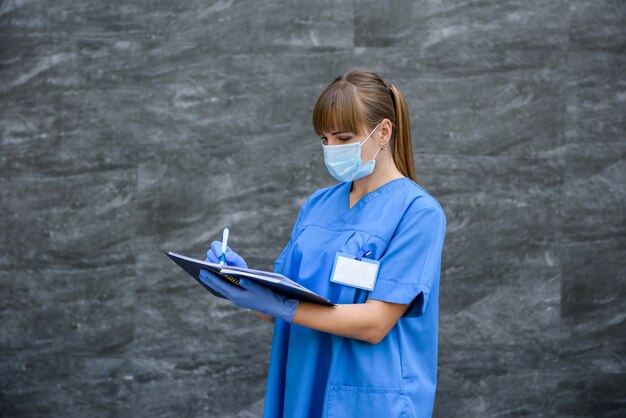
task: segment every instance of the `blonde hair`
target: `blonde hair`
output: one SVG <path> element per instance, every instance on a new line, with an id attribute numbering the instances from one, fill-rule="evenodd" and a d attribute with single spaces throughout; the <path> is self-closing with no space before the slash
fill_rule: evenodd
<path id="1" fill-rule="evenodd" d="M 350 71 L 334 80 L 322 93 L 315 104 L 312 119 L 314 129 L 318 135 L 328 132 L 338 131 L 359 133 L 359 128 L 364 125 L 372 129 L 385 118 L 390 120 L 393 126 L 392 136 L 390 143 L 393 159 L 399 171 L 405 176 L 416 182 L 408 107 L 402 94 L 392 83 L 386 84 L 381 77 L 375 73 L 364 71 Z"/>

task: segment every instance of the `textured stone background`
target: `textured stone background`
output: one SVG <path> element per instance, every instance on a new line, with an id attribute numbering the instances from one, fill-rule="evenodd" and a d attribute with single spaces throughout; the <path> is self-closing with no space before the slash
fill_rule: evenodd
<path id="1" fill-rule="evenodd" d="M 372 69 L 403 89 L 410 103 L 418 181 L 440 201 L 448 217 L 441 290 L 439 381 L 435 417 L 626 417 L 626 3 L 621 0 L 377 1 L 127 1 L 0 1 L 0 417 L 255 417 L 261 411 L 271 340 L 271 326 L 207 293 L 160 252 L 172 250 L 200 257 L 225 224 L 232 225 L 232 244 L 254 267 L 269 268 L 287 240 L 301 202 L 315 189 L 334 183 L 323 166 L 319 143 L 309 123 L 314 100 L 334 77 L 351 68 Z"/>

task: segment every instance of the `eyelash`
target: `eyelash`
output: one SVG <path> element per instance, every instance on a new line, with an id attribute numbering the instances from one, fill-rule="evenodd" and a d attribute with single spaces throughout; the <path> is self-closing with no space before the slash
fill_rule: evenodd
<path id="1" fill-rule="evenodd" d="M 351 137 L 338 137 L 339 140 L 343 142 L 346 142 L 353 138 Z M 324 145 L 326 145 L 328 141 L 327 142 L 327 138 L 322 136 L 320 139 Z"/>

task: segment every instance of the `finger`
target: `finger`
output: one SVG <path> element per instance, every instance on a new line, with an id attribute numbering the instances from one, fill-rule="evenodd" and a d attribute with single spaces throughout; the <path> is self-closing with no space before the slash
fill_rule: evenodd
<path id="1" fill-rule="evenodd" d="M 213 274 L 207 270 L 201 269 L 199 275 L 199 279 L 205 287 L 209 289 L 215 296 L 217 296 L 221 298 L 228 299 L 224 294 L 223 292 L 218 291 L 214 284 L 213 283 L 210 279 L 210 277 L 214 275 Z"/>
<path id="2" fill-rule="evenodd" d="M 210 285 L 220 292 L 226 295 L 231 296 L 235 293 L 240 290 L 237 286 L 226 281 L 215 275 L 211 274 L 208 278 Z"/>
<path id="3" fill-rule="evenodd" d="M 215 255 L 211 249 L 210 248 L 207 252 L 207 256 L 205 260 L 206 262 L 217 263 L 219 262 L 219 258 Z"/>
<path id="4" fill-rule="evenodd" d="M 222 253 L 221 246 L 222 248 L 222 245 L 220 241 L 213 241 L 211 244 L 211 251 L 215 256 L 219 258 L 219 257 Z"/>
<path id="5" fill-rule="evenodd" d="M 204 283 L 208 285 L 212 285 L 211 277 L 214 276 L 213 274 L 204 269 L 201 269 L 199 275 L 199 279 Z"/>
<path id="6" fill-rule="evenodd" d="M 200 279 L 201 279 L 203 283 L 212 288 L 221 292 L 222 293 L 224 293 L 222 287 L 221 289 L 221 284 L 222 280 L 213 274 L 210 273 L 205 270 L 201 270 L 201 272 Z"/>
<path id="7" fill-rule="evenodd" d="M 253 280 L 244 278 L 241 278 L 239 282 L 240 286 L 247 290 L 264 292 L 265 291 L 272 291 L 264 286 L 259 284 Z"/>
<path id="8" fill-rule="evenodd" d="M 243 258 L 235 252 L 228 250 L 226 253 L 226 260 L 228 265 L 242 266 L 247 267 L 247 266 Z"/>
<path id="9" fill-rule="evenodd" d="M 218 257 L 222 255 L 222 243 L 219 241 L 213 241 L 211 245 L 211 247 L 210 251 L 215 257 L 220 258 Z M 228 245 L 225 252 L 226 256 L 231 253 L 236 255 Z M 208 251 L 207 254 L 208 256 Z"/>
<path id="10" fill-rule="evenodd" d="M 218 256 L 222 254 L 222 243 L 219 241 L 213 241 L 211 245 L 211 250 L 214 254 Z M 236 254 L 229 246 L 228 247 L 227 245 L 225 254 L 227 254 L 231 253 Z"/>
<path id="11" fill-rule="evenodd" d="M 220 261 L 219 258 L 222 254 L 221 247 L 221 242 L 219 241 L 213 241 L 211 245 L 211 247 L 207 252 L 207 257 L 205 260 L 213 263 L 217 263 Z M 227 248 L 227 252 L 228 254 L 228 250 Z"/>

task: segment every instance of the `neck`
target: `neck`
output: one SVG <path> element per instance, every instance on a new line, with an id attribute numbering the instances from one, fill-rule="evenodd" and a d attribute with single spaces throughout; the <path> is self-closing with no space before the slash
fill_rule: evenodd
<path id="1" fill-rule="evenodd" d="M 389 152 L 382 152 L 378 156 L 375 168 L 372 174 L 356 180 L 352 183 L 351 196 L 357 201 L 366 194 L 374 190 L 395 179 L 404 177 L 397 168 Z"/>

